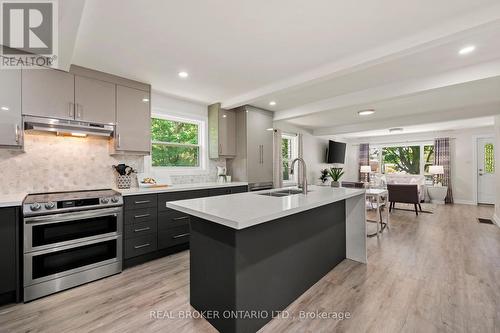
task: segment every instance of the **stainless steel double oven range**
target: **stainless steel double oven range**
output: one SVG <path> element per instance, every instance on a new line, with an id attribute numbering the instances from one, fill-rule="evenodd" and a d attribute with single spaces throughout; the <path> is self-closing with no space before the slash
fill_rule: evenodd
<path id="1" fill-rule="evenodd" d="M 121 272 L 122 264 L 123 198 L 118 192 L 111 190 L 93 190 L 89 191 L 63 192 L 27 195 L 23 203 L 23 226 L 24 230 L 23 259 L 23 270 L 24 302 L 69 288 L 114 274 Z"/>

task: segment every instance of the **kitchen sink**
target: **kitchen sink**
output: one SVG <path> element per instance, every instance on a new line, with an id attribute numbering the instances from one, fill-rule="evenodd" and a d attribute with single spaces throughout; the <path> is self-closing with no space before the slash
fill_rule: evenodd
<path id="1" fill-rule="evenodd" d="M 286 190 L 272 191 L 261 193 L 257 193 L 260 195 L 270 196 L 277 197 L 283 197 L 297 194 L 301 194 L 304 192 L 300 189 L 290 189 Z"/>

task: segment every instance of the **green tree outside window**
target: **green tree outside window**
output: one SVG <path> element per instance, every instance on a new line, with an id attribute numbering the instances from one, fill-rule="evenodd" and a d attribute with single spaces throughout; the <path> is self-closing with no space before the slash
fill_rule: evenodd
<path id="1" fill-rule="evenodd" d="M 495 166 L 494 149 L 494 145 L 491 143 L 489 143 L 484 145 L 484 157 L 485 155 L 484 166 L 485 172 L 490 174 L 495 172 Z"/>
<path id="2" fill-rule="evenodd" d="M 152 118 L 151 126 L 152 146 L 152 165 L 156 167 L 198 167 L 200 163 L 199 130 L 199 125 L 194 123 L 170 120 L 166 119 Z"/>

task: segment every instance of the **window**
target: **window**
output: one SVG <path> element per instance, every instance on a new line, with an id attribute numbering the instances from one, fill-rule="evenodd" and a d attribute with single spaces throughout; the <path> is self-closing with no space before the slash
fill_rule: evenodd
<path id="1" fill-rule="evenodd" d="M 152 153 L 151 155 L 153 167 L 187 167 L 191 168 L 200 167 L 201 163 L 200 153 L 201 151 L 201 122 L 193 120 L 188 120 L 177 118 L 169 117 L 167 118 L 152 118 L 151 136 L 152 138 Z"/>
<path id="2" fill-rule="evenodd" d="M 425 175 L 427 179 L 432 179 L 432 175 L 428 173 L 429 166 L 434 165 L 435 160 L 434 153 L 434 144 L 425 144 L 407 145 L 375 146 L 370 148 L 370 165 L 375 172 L 382 173 L 397 173 L 420 174 Z"/>
<path id="3" fill-rule="evenodd" d="M 484 172 L 490 174 L 495 173 L 495 166 L 494 149 L 494 145 L 490 143 L 484 145 Z"/>
<path id="4" fill-rule="evenodd" d="M 298 155 L 297 136 L 292 134 L 283 134 L 282 137 L 282 145 L 281 145 L 283 169 L 283 183 L 297 183 L 297 172 L 293 176 L 290 172 L 291 163 Z"/>

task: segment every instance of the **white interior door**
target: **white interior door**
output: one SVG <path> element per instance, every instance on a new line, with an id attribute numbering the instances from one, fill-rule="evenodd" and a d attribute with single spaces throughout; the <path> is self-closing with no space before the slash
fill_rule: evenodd
<path id="1" fill-rule="evenodd" d="M 478 195 L 478 203 L 489 204 L 495 204 L 495 155 L 494 138 L 479 138 L 477 141 L 477 182 L 478 187 L 477 191 Z"/>

